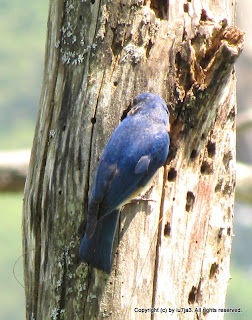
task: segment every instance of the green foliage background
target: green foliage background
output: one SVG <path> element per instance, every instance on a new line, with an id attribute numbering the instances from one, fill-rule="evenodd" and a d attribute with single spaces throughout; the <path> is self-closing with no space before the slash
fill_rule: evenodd
<path id="1" fill-rule="evenodd" d="M 0 149 L 22 148 L 31 146 L 35 120 L 37 112 L 42 76 L 44 51 L 48 8 L 48 1 L 16 0 L 0 0 L 0 27 L 1 33 L 0 56 Z"/>
<path id="2" fill-rule="evenodd" d="M 12 193 L 10 194 L 0 193 L 0 208 L 2 219 L 1 217 L 0 232 L 0 256 L 1 254 L 0 270 L 0 320 L 20 320 L 25 319 L 25 312 L 24 289 L 16 280 L 13 273 L 13 267 L 15 270 L 15 277 L 23 284 L 22 252 L 21 229 L 22 201 L 22 193 Z"/>
<path id="3" fill-rule="evenodd" d="M 48 1 L 16 0 L 0 0 L 0 26 L 1 34 L 0 57 L 0 150 L 31 148 L 42 79 L 43 64 L 48 8 Z M 22 209 L 22 193 L 13 193 L 11 194 L 0 194 L 0 210 L 1 214 L 0 235 L 1 244 L 0 251 L 1 256 L 0 269 L 0 320 L 20 320 L 25 318 L 25 312 L 24 289 L 13 276 L 13 269 L 15 265 L 15 276 L 22 283 L 21 213 Z M 229 320 L 239 319 L 243 320 L 248 319 L 252 312 L 251 300 L 252 296 L 252 288 L 248 279 L 249 275 L 247 270 L 252 253 L 245 249 L 243 238 L 248 243 L 252 244 L 251 231 L 237 224 L 233 250 L 231 274 L 233 278 L 228 289 L 227 307 L 234 308 L 242 308 L 242 314 L 227 314 L 224 319 Z M 215 306 L 204 306 L 209 308 Z"/>
<path id="4" fill-rule="evenodd" d="M 0 36 L 1 40 L 0 47 L 0 151 L 29 148 L 31 147 L 33 137 L 41 85 L 44 60 L 46 29 L 49 1 L 17 0 L 0 0 Z M 14 264 L 16 278 L 23 284 L 21 221 L 23 193 L 0 193 L 0 212 L 1 216 L 0 233 L 0 320 L 25 320 L 25 310 L 24 289 L 14 277 L 13 270 Z"/>

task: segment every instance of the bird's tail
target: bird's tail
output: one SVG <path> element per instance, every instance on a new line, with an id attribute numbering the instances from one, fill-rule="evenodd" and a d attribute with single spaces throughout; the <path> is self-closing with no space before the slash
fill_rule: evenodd
<path id="1" fill-rule="evenodd" d="M 111 269 L 111 259 L 113 244 L 114 237 L 117 225 L 119 214 L 119 210 L 116 210 L 111 213 L 105 216 L 101 219 L 97 221 L 97 224 L 94 232 L 91 238 L 87 240 L 85 235 L 83 236 L 80 247 L 79 251 L 80 259 L 98 269 L 105 271 L 106 273 L 110 273 Z"/>

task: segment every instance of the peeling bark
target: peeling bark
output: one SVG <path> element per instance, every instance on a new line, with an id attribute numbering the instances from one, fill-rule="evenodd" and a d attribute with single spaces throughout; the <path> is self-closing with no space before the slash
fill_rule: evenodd
<path id="1" fill-rule="evenodd" d="M 243 47 L 243 33 L 233 26 L 234 7 L 231 1 L 133 1 L 66 1 L 51 0 L 48 24 L 48 30 L 44 77 L 35 137 L 25 191 L 23 227 L 23 237 L 27 319 L 137 319 L 162 319 L 161 308 L 167 308 L 223 307 L 229 276 L 235 177 L 235 120 L 236 108 L 233 66 Z M 166 100 L 173 114 L 171 135 L 172 143 L 167 166 L 159 171 L 147 196 L 150 201 L 127 205 L 122 212 L 114 249 L 113 270 L 109 276 L 78 261 L 78 249 L 80 241 L 77 231 L 86 209 L 89 194 L 99 157 L 110 135 L 125 113 L 135 95 L 147 91 L 158 93 Z M 176 312 L 173 319 L 223 319 L 222 313 L 204 315 L 202 311 L 185 314 Z M 159 308 L 159 312 L 144 314 L 136 312 L 135 308 Z"/>

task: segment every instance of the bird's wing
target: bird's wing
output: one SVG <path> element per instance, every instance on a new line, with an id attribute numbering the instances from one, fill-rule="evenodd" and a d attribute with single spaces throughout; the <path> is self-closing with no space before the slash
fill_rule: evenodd
<path id="1" fill-rule="evenodd" d="M 141 157 L 138 161 L 135 167 L 135 174 L 137 174 L 138 175 L 148 171 L 148 169 L 151 159 L 150 155 L 145 155 Z"/>
<path id="2" fill-rule="evenodd" d="M 86 228 L 86 236 L 88 240 L 91 237 L 95 229 L 97 221 L 97 217 L 99 210 L 100 205 L 105 195 L 109 192 L 111 183 L 115 174 L 117 170 L 117 164 L 110 164 L 106 163 L 105 159 L 101 159 L 96 176 L 91 195 L 88 207 L 87 221 Z"/>
<path id="3" fill-rule="evenodd" d="M 162 130 L 155 134 L 151 135 L 143 142 L 136 139 L 140 143 L 132 143 L 128 148 L 122 149 L 117 162 L 117 169 L 111 181 L 109 190 L 107 192 L 104 196 L 100 204 L 100 208 L 98 216 L 98 219 L 117 208 L 118 208 L 128 199 L 140 189 L 146 185 L 159 168 L 165 164 L 167 159 L 169 147 L 169 136 L 167 132 Z"/>
<path id="4" fill-rule="evenodd" d="M 168 155 L 169 143 L 169 135 L 163 128 L 157 127 L 158 128 L 151 127 L 146 131 L 146 125 L 142 131 L 131 124 L 127 126 L 127 121 L 126 126 L 122 123 L 114 132 L 103 153 L 98 168 L 89 203 L 86 232 L 87 238 L 91 237 L 95 228 L 97 220 L 108 214 L 114 210 L 120 208 L 122 204 L 140 189 L 144 187 L 160 167 L 165 164 Z"/>

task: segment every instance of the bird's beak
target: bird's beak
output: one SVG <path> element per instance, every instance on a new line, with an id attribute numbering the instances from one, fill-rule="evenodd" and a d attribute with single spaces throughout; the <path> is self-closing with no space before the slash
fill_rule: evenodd
<path id="1" fill-rule="evenodd" d="M 168 134 L 170 131 L 170 124 L 168 124 L 165 128 L 165 129 L 167 132 Z"/>

